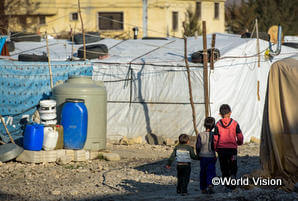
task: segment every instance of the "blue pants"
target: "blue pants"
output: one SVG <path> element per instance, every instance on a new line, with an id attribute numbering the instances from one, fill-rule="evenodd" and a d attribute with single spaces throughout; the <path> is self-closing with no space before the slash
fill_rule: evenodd
<path id="1" fill-rule="evenodd" d="M 200 160 L 200 188 L 201 190 L 205 190 L 209 185 L 212 185 L 212 180 L 216 175 L 216 170 L 215 166 L 216 160 L 214 157 L 201 157 Z"/>

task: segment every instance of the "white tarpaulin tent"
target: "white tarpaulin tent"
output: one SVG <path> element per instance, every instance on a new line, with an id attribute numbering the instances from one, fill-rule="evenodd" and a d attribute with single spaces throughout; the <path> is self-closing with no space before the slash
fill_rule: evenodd
<path id="1" fill-rule="evenodd" d="M 102 60 L 92 60 L 93 66 L 93 80 L 104 80 L 108 93 L 108 119 L 107 132 L 108 138 L 112 138 L 124 136 L 130 137 L 141 136 L 151 133 L 168 137 L 176 137 L 181 133 L 186 133 L 194 135 L 191 106 L 190 105 L 186 70 L 184 60 L 184 39 L 170 38 L 166 40 L 130 40 L 122 41 L 110 39 L 106 39 L 96 42 L 109 46 L 109 57 Z M 251 136 L 260 137 L 261 125 L 268 72 L 272 62 L 296 54 L 297 50 L 283 46 L 280 54 L 271 61 L 265 59 L 264 54 L 269 42 L 260 40 L 260 67 L 258 67 L 258 61 L 256 43 L 256 39 L 243 39 L 237 35 L 217 34 L 215 47 L 220 50 L 221 59 L 216 62 L 214 70 L 210 71 L 210 101 L 211 115 L 219 119 L 218 111 L 221 104 L 226 103 L 232 107 L 232 117 L 238 121 L 245 136 L 245 141 L 249 141 Z M 204 100 L 203 71 L 202 64 L 190 63 L 192 88 L 195 105 L 198 127 L 201 131 L 204 118 Z M 71 53 L 71 46 L 69 42 L 50 39 L 51 59 L 56 60 L 66 59 Z M 188 39 L 188 57 L 194 52 L 203 49 L 202 37 Z M 21 52 L 25 42 L 17 44 L 15 53 Z M 211 47 L 211 34 L 207 38 L 208 49 Z M 26 48 L 31 49 L 35 47 L 28 44 Z M 38 48 L 39 52 L 45 51 L 45 48 Z M 76 45 L 75 50 L 80 46 Z M 39 43 L 36 47 L 41 46 Z"/>
<path id="2" fill-rule="evenodd" d="M 106 81 L 109 97 L 108 116 L 108 136 L 118 135 L 131 137 L 139 135 L 143 136 L 150 132 L 169 137 L 176 137 L 181 133 L 194 134 L 192 123 L 192 116 L 189 98 L 186 69 L 183 59 L 184 52 L 182 39 L 171 39 L 167 41 L 153 41 L 147 42 L 139 40 L 135 41 L 125 41 L 116 48 L 111 50 L 111 57 L 101 62 L 94 61 L 94 69 L 93 78 Z M 293 55 L 295 51 L 294 49 L 283 47 L 280 55 L 274 58 L 272 62 L 264 59 L 264 51 L 268 46 L 268 42 L 260 41 L 260 67 L 258 67 L 258 56 L 250 56 L 257 54 L 256 39 L 242 39 L 237 36 L 217 34 L 216 47 L 221 51 L 221 57 L 233 57 L 219 60 L 215 64 L 215 69 L 210 72 L 210 89 L 211 115 L 219 119 L 218 111 L 221 104 L 229 103 L 233 111 L 232 115 L 240 124 L 245 136 L 245 141 L 249 141 L 252 136 L 259 138 L 261 126 L 268 71 L 273 61 Z M 204 117 L 204 105 L 203 72 L 201 65 L 190 63 L 191 67 L 191 77 L 192 87 L 199 130 L 201 130 Z M 202 49 L 202 38 L 188 38 L 188 54 Z M 144 56 L 148 51 L 155 49 L 157 45 L 163 47 Z M 212 36 L 208 36 L 209 48 Z M 117 82 L 117 80 L 127 80 L 126 82 Z"/>

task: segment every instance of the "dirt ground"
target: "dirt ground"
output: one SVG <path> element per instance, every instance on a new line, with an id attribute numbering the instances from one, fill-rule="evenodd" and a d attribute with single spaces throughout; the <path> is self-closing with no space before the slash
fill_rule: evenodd
<path id="1" fill-rule="evenodd" d="M 113 152 L 118 153 L 121 157 L 121 161 L 107 161 L 100 159 L 84 162 L 73 162 L 63 165 L 59 165 L 55 163 L 37 164 L 24 164 L 13 161 L 6 163 L 2 163 L 0 167 L 0 200 L 77 200 L 81 201 L 88 200 L 101 200 L 105 201 L 128 200 L 166 200 L 170 201 L 187 200 L 191 201 L 196 200 L 239 200 L 243 201 L 250 200 L 298 200 L 298 194 L 294 192 L 289 193 L 274 187 L 253 187 L 249 190 L 242 188 L 238 188 L 233 191 L 228 191 L 222 186 L 215 186 L 216 193 L 212 195 L 205 195 L 200 193 L 199 186 L 199 161 L 193 161 L 192 166 L 191 181 L 189 185 L 189 195 L 185 196 L 181 196 L 176 194 L 175 186 L 176 182 L 176 176 L 175 164 L 169 171 L 164 167 L 167 159 L 172 151 L 173 147 L 169 146 L 151 145 L 146 144 L 134 145 L 120 145 L 108 144 L 106 148 Z M 259 161 L 259 144 L 250 143 L 244 145 L 239 148 L 238 165 L 238 175 L 239 177 L 260 168 Z M 219 165 L 217 161 L 217 175 L 220 175 Z"/>

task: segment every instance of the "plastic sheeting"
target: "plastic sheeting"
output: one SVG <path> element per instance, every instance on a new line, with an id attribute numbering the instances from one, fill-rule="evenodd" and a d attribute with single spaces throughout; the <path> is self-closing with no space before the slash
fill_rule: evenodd
<path id="1" fill-rule="evenodd" d="M 107 134 L 108 138 L 126 136 L 130 137 L 139 136 L 144 136 L 149 132 L 168 137 L 176 137 L 181 133 L 193 134 L 192 115 L 189 97 L 184 57 L 184 39 L 170 38 L 166 40 L 128 40 L 122 41 L 111 39 L 104 39 L 96 43 L 105 44 L 109 49 L 109 57 L 102 60 L 90 60 L 94 64 L 93 79 L 105 81 L 108 94 L 108 117 Z M 210 99 L 211 115 L 219 119 L 218 111 L 221 104 L 226 103 L 232 107 L 232 117 L 238 121 L 244 134 L 245 142 L 249 141 L 252 136 L 260 138 L 264 102 L 267 83 L 267 78 L 270 67 L 273 62 L 298 53 L 298 51 L 288 47 L 282 46 L 281 54 L 271 61 L 264 58 L 264 53 L 268 46 L 268 42 L 260 40 L 260 69 L 257 65 L 257 56 L 256 39 L 242 39 L 239 35 L 223 34 L 216 34 L 216 40 L 215 47 L 220 50 L 222 60 L 215 62 L 215 69 L 210 72 Z M 201 130 L 205 112 L 204 107 L 202 65 L 189 62 L 191 69 L 191 80 L 193 89 L 198 129 Z M 64 60 L 70 57 L 72 52 L 71 43 L 67 41 L 51 39 L 49 44 L 51 60 Z M 22 52 L 40 54 L 46 51 L 45 40 L 39 43 L 29 42 L 16 43 L 16 50 L 11 55 L 16 59 L 18 54 Z M 197 38 L 188 38 L 188 56 L 189 60 L 192 53 L 203 49 L 203 41 L 201 36 Z M 207 48 L 211 47 L 211 35 L 207 35 Z M 75 53 L 81 45 L 74 45 Z"/>
<path id="2" fill-rule="evenodd" d="M 3 116 L 8 128 L 14 139 L 22 138 L 22 134 L 25 124 L 32 121 L 32 116 L 35 111 L 40 100 L 48 98 L 51 94 L 49 68 L 47 62 L 23 62 L 0 60 L 0 84 L 1 88 L 0 93 L 0 114 Z M 69 76 L 76 75 L 85 75 L 92 76 L 92 66 L 90 62 L 52 62 L 51 64 L 54 84 L 60 80 L 65 81 Z M 0 124 L 0 135 L 3 140 L 7 142 L 9 139 L 4 128 L 3 124 Z"/>
<path id="3" fill-rule="evenodd" d="M 109 138 L 124 136 L 132 137 L 145 135 L 150 132 L 167 137 L 177 137 L 182 133 L 194 134 L 191 107 L 189 101 L 189 96 L 185 64 L 183 60 L 184 52 L 182 39 L 170 39 L 170 41 L 124 41 L 112 49 L 109 58 L 102 61 L 94 61 L 93 79 L 105 81 L 108 93 L 108 122 L 107 129 Z M 220 105 L 226 103 L 232 107 L 232 117 L 238 121 L 244 134 L 246 143 L 252 136 L 260 138 L 262 116 L 268 72 L 273 61 L 298 53 L 292 48 L 283 47 L 281 54 L 271 61 L 264 58 L 264 52 L 268 47 L 268 43 L 260 40 L 261 62 L 261 67 L 257 68 L 256 39 L 242 39 L 238 36 L 217 34 L 216 47 L 221 51 L 221 57 L 233 57 L 219 60 L 215 64 L 215 69 L 210 72 L 210 97 L 211 115 L 220 120 L 218 113 Z M 196 112 L 198 130 L 203 130 L 204 112 L 204 98 L 202 65 L 191 63 L 191 77 L 193 96 Z M 188 38 L 189 57 L 192 52 L 202 49 L 202 38 Z M 207 36 L 209 48 L 212 37 Z M 158 43 L 161 48 L 154 50 Z"/>
<path id="4" fill-rule="evenodd" d="M 104 80 L 108 93 L 108 137 L 126 136 L 130 137 L 139 136 L 143 136 L 149 133 L 153 133 L 169 137 L 175 137 L 181 133 L 185 132 L 193 135 L 192 117 L 192 113 L 189 101 L 187 76 L 185 68 L 162 67 L 149 65 L 114 65 L 94 64 L 93 78 L 96 80 Z M 203 90 L 202 86 L 203 79 L 202 72 L 202 68 L 191 68 L 192 72 L 192 82 L 193 94 L 198 122 L 198 126 L 202 124 L 202 118 L 204 111 Z"/>
<path id="5" fill-rule="evenodd" d="M 298 109 L 297 105 L 298 95 L 298 57 L 294 58 L 289 58 L 274 63 L 270 69 L 266 101 L 264 112 L 264 117 L 262 129 L 261 148 L 260 154 L 261 158 L 261 161 L 264 171 L 274 176 L 283 176 L 290 179 L 295 183 L 298 182 L 298 114 Z"/>
<path id="6" fill-rule="evenodd" d="M 280 55 L 274 57 L 272 61 L 264 57 L 264 51 L 268 46 L 268 42 L 260 40 L 260 50 L 262 53 L 260 56 L 260 67 L 258 67 L 258 57 L 254 56 L 250 57 L 250 55 L 256 55 L 256 39 L 251 39 L 244 44 L 232 49 L 222 56 L 227 58 L 223 59 L 216 62 L 214 71 L 210 75 L 210 99 L 213 104 L 211 104 L 211 113 L 216 119 L 220 119 L 219 110 L 221 104 L 230 104 L 232 111 L 232 115 L 231 117 L 238 121 L 239 124 L 244 135 L 244 141 L 248 142 L 252 136 L 260 139 L 263 111 L 267 85 L 268 74 L 271 64 L 274 62 L 298 53 L 297 50 L 283 46 Z M 234 58 L 228 58 L 229 57 L 236 57 Z"/>

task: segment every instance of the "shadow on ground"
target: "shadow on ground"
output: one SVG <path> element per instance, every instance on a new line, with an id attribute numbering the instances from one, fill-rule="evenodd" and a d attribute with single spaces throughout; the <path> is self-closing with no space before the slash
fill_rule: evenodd
<path id="1" fill-rule="evenodd" d="M 167 163 L 167 159 L 165 159 L 152 163 L 146 164 L 139 166 L 138 166 L 134 168 L 145 173 L 167 176 L 176 176 L 176 163 L 173 163 L 172 166 L 171 170 L 168 170 L 164 167 Z M 260 164 L 260 160 L 258 156 L 238 156 L 237 162 L 238 166 L 238 175 L 239 177 L 243 175 L 251 173 L 253 171 L 261 168 Z M 200 162 L 197 160 L 192 162 L 192 174 L 198 175 L 200 171 Z M 217 159 L 216 165 L 217 171 L 217 175 L 219 176 L 221 175 L 219 162 Z"/>
<path id="2" fill-rule="evenodd" d="M 244 201 L 257 199 L 257 196 L 265 196 L 264 199 L 267 200 L 268 192 L 261 190 L 259 194 L 241 189 L 241 194 L 233 193 L 232 196 L 227 193 L 222 186 L 217 186 L 215 189 L 217 194 L 211 195 L 201 195 L 199 188 L 199 183 L 200 161 L 193 161 L 192 166 L 191 181 L 189 187 L 189 191 L 190 195 L 183 197 L 176 194 L 175 183 L 164 184 L 157 179 L 152 179 L 152 183 L 147 181 L 142 182 L 142 180 L 123 179 L 119 181 L 117 185 L 112 188 L 113 193 L 102 195 L 90 195 L 83 197 L 79 195 L 71 196 L 66 196 L 62 194 L 57 196 L 49 195 L 48 200 L 59 200 L 70 201 L 74 200 L 83 201 L 122 201 L 127 200 L 142 201 L 161 200 L 174 201 L 187 200 L 191 201 L 196 200 L 214 200 L 218 201 L 225 200 L 240 200 Z M 176 175 L 176 168 L 174 163 L 170 171 L 165 168 L 167 160 L 165 159 L 159 161 L 138 166 L 134 168 L 146 174 L 175 177 Z M 238 176 L 240 177 L 253 171 L 260 168 L 259 161 L 259 157 L 242 156 L 238 158 Z M 2 193 L 0 191 L 0 200 L 37 200 L 37 199 L 25 197 L 21 197 L 14 195 Z M 217 160 L 217 175 L 220 176 L 219 164 Z M 102 191 L 101 186 L 99 186 L 98 191 Z M 272 197 L 268 200 L 273 200 Z M 291 198 L 286 200 L 292 200 Z"/>
<path id="3" fill-rule="evenodd" d="M 24 199 L 19 196 L 14 195 L 5 193 L 1 191 L 0 192 L 0 200 L 3 201 L 9 201 L 19 199 L 19 200 L 22 199 L 22 200 Z"/>

